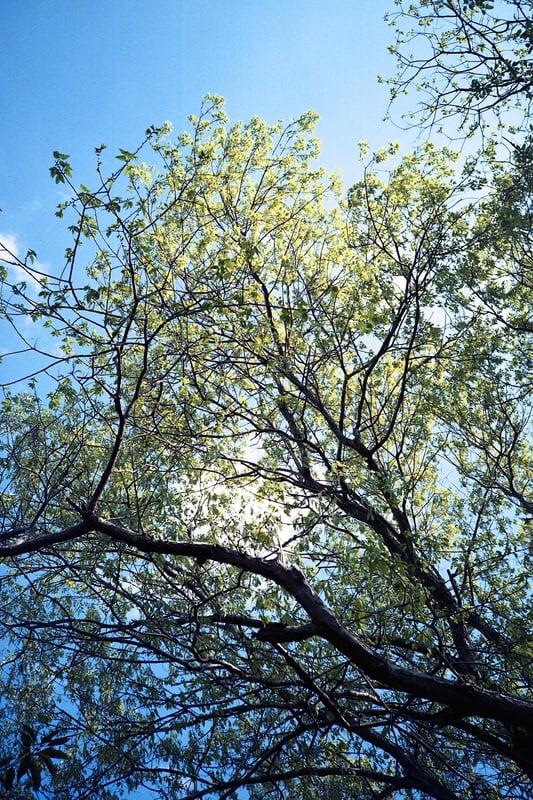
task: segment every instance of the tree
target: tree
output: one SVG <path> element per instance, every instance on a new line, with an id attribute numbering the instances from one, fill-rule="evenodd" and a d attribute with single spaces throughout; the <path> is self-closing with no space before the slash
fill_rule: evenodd
<path id="1" fill-rule="evenodd" d="M 493 312 L 500 324 L 517 326 L 527 332 L 532 330 L 530 296 L 533 287 L 529 254 L 531 250 L 531 205 L 533 144 L 531 122 L 531 104 L 533 97 L 533 6 L 530 0 L 475 0 L 436 2 L 428 0 L 407 4 L 397 0 L 398 13 L 389 15 L 389 22 L 397 30 L 396 43 L 389 49 L 397 56 L 398 68 L 396 76 L 389 81 L 392 101 L 401 93 L 413 88 L 420 93 L 420 103 L 410 113 L 411 121 L 423 129 L 440 123 L 451 138 L 468 137 L 480 132 L 482 146 L 467 162 L 465 176 L 469 175 L 469 187 L 477 192 L 484 191 L 490 198 L 472 246 L 490 254 L 490 267 L 487 273 L 474 255 L 472 279 L 466 279 L 467 290 Z M 506 317 L 509 310 L 515 307 L 508 294 L 521 295 L 522 311 L 510 321 Z M 493 226 L 504 232 L 502 252 Z M 488 282 L 484 287 L 479 274 L 480 268 Z M 452 135 L 451 119 L 458 124 Z"/>
<path id="2" fill-rule="evenodd" d="M 398 0 L 399 12 L 388 17 L 397 30 L 397 39 L 391 50 L 397 57 L 399 67 L 397 76 L 390 81 L 393 98 L 413 86 L 422 91 L 422 104 L 412 112 L 418 123 L 422 117 L 426 123 L 440 122 L 450 116 L 457 117 L 464 133 L 490 124 L 492 113 L 501 121 L 502 112 L 511 111 L 510 124 L 530 130 L 530 115 L 533 96 L 533 3 L 529 0 L 421 0 L 417 3 L 408 3 Z M 410 27 L 403 29 L 405 23 Z"/>
<path id="3" fill-rule="evenodd" d="M 383 171 L 394 151 L 377 153 L 345 200 L 333 180 L 314 165 L 313 113 L 282 127 L 257 120 L 229 127 L 220 98 L 209 97 L 188 134 L 171 143 L 168 129 L 146 132 L 152 167 L 141 161 L 143 151 L 119 153 L 120 167 L 107 178 L 98 148 L 96 189 L 74 185 L 67 155 L 57 152 L 51 174 L 73 194 L 57 212 L 70 218 L 73 241 L 60 274 L 43 277 L 31 260 L 8 259 L 32 279 L 9 290 L 7 262 L 3 298 L 6 314 L 34 352 L 43 353 L 41 385 L 35 377 L 19 390 L 7 390 L 3 401 L 1 631 L 10 659 L 3 664 L 5 719 L 31 727 L 38 742 L 60 729 L 69 758 L 41 789 L 45 796 L 112 798 L 131 788 L 160 798 L 387 798 L 527 798 L 533 776 L 533 705 L 529 625 L 531 554 L 531 343 L 526 290 L 519 278 L 531 263 L 518 264 L 517 244 L 525 234 L 525 190 L 503 206 L 496 193 L 468 203 L 464 190 L 473 175 L 454 176 L 454 153 L 427 145 Z"/>

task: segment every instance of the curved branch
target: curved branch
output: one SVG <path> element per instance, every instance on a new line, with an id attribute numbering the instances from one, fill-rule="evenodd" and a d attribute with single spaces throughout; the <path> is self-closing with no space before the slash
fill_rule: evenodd
<path id="1" fill-rule="evenodd" d="M 391 689 L 409 693 L 413 696 L 438 702 L 453 709 L 460 717 L 475 716 L 499 721 L 507 725 L 518 725 L 533 731 L 533 703 L 519 698 L 484 689 L 464 680 L 457 682 L 397 666 L 363 642 L 357 635 L 344 627 L 307 582 L 301 570 L 294 566 L 284 566 L 277 560 L 268 560 L 220 545 L 201 542 L 179 542 L 154 539 L 123 527 L 85 511 L 83 522 L 62 531 L 9 547 L 0 548 L 0 558 L 37 551 L 45 547 L 74 539 L 91 530 L 107 535 L 112 540 L 125 543 L 142 552 L 195 558 L 202 563 L 209 560 L 228 565 L 273 581 L 291 595 L 307 613 L 320 635 L 364 671 L 372 679 Z"/>

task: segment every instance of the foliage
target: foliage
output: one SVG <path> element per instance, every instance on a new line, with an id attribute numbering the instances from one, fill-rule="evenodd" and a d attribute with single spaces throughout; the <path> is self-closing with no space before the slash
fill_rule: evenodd
<path id="1" fill-rule="evenodd" d="M 420 798 L 527 798 L 533 777 L 531 644 L 526 610 L 531 604 L 531 329 L 530 186 L 494 162 L 495 191 L 468 202 L 475 171 L 456 177 L 453 152 L 426 145 L 399 161 L 393 150 L 377 154 L 343 200 L 335 181 L 315 166 L 314 114 L 272 127 L 257 119 L 229 127 L 220 98 L 209 97 L 188 133 L 171 142 L 168 129 L 149 129 L 144 150 L 119 153 L 120 166 L 107 177 L 103 147 L 97 149 L 97 188 L 74 186 L 68 156 L 59 152 L 51 174 L 73 194 L 57 212 L 68 220 L 73 239 L 61 274 L 43 277 L 31 263 L 20 264 L 33 280 L 2 292 L 7 315 L 44 359 L 42 380 L 6 391 L 2 406 L 2 511 L 0 600 L 2 635 L 10 654 L 3 667 L 6 717 L 32 725 L 37 714 L 71 738 L 71 754 L 54 779 L 55 798 L 114 798 L 133 788 L 159 798 Z"/>
<path id="2" fill-rule="evenodd" d="M 533 3 L 529 0 L 420 0 L 416 3 L 395 0 L 400 12 L 388 16 L 397 31 L 396 43 L 389 49 L 397 56 L 399 70 L 390 83 L 393 99 L 413 86 L 422 93 L 421 106 L 411 110 L 418 123 L 422 117 L 426 123 L 440 122 L 447 117 L 457 117 L 464 132 L 492 125 L 492 113 L 501 122 L 503 113 L 510 115 L 508 123 L 528 130 L 533 92 Z"/>
<path id="3" fill-rule="evenodd" d="M 43 736 L 39 744 L 37 734 L 34 728 L 23 723 L 20 730 L 20 744 L 17 752 L 0 760 L 0 784 L 2 788 L 4 797 L 29 797 L 27 787 L 15 788 L 16 783 L 21 784 L 26 777 L 32 789 L 37 790 L 41 789 L 44 767 L 52 777 L 57 773 L 56 760 L 68 758 L 67 753 L 57 748 L 68 742 L 69 736 L 58 736 L 58 731 L 54 730 Z"/>

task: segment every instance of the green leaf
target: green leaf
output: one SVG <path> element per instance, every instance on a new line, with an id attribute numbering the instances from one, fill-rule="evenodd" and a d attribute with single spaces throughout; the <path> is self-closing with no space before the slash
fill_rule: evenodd
<path id="1" fill-rule="evenodd" d="M 35 759 L 31 758 L 29 760 L 29 769 L 31 776 L 32 785 L 33 789 L 37 791 L 40 788 L 42 775 L 40 766 Z"/>
<path id="2" fill-rule="evenodd" d="M 28 749 L 36 742 L 36 733 L 34 729 L 30 726 L 25 723 L 21 723 L 21 738 L 24 749 Z"/>
<path id="3" fill-rule="evenodd" d="M 67 735 L 61 736 L 56 735 L 58 732 L 57 729 L 52 731 L 43 737 L 41 741 L 43 743 L 49 743 L 54 745 L 58 745 L 65 744 L 70 741 L 71 737 Z M 71 387 L 65 386 L 60 388 L 63 388 L 66 392 Z M 71 397 L 75 397 L 74 393 Z"/>
<path id="4" fill-rule="evenodd" d="M 43 763 L 46 768 L 51 776 L 55 776 L 58 772 L 58 768 L 49 757 L 41 753 L 40 757 L 41 757 Z"/>
<path id="5" fill-rule="evenodd" d="M 53 747 L 47 747 L 39 752 L 39 756 L 45 756 L 49 758 L 63 759 L 67 759 L 69 755 L 62 751 L 57 749 Z"/>
<path id="6" fill-rule="evenodd" d="M 116 156 L 116 159 L 122 161 L 126 163 L 130 162 L 136 158 L 135 154 L 125 149 L 119 148 L 119 155 Z"/>
<path id="7" fill-rule="evenodd" d="M 31 764 L 32 758 L 30 754 L 26 754 L 19 760 L 19 765 L 17 769 L 17 780 L 20 780 L 25 774 L 30 772 L 31 768 Z"/>

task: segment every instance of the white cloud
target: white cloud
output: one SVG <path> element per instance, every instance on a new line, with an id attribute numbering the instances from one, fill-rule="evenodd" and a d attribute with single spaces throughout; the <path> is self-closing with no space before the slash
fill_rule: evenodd
<path id="1" fill-rule="evenodd" d="M 6 233 L 0 232 L 0 259 L 3 261 L 10 262 L 19 257 L 19 245 L 15 236 Z"/>
<path id="2" fill-rule="evenodd" d="M 24 268 L 24 263 L 25 253 L 21 256 L 22 250 L 20 243 L 15 235 L 0 231 L 0 263 L 7 267 L 8 273 L 8 283 L 19 283 L 24 280 L 29 288 L 37 290 L 39 287 L 39 280 L 32 273 L 32 268 L 41 275 L 46 272 L 46 265 L 41 263 L 36 260 L 33 264 L 29 264 L 29 268 Z"/>

